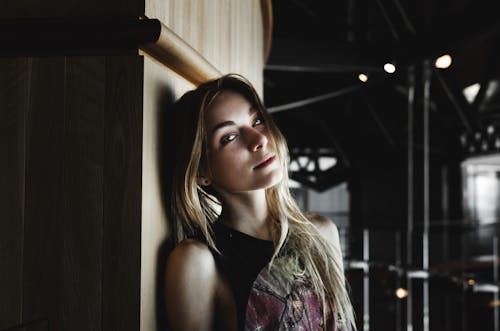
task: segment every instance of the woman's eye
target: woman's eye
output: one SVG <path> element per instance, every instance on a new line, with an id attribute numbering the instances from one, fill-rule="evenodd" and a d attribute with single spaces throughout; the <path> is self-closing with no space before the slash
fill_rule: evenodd
<path id="1" fill-rule="evenodd" d="M 232 141 L 236 138 L 236 135 L 234 134 L 230 134 L 223 136 L 221 139 L 221 143 L 224 145 Z"/>
<path id="2" fill-rule="evenodd" d="M 262 118 L 258 118 L 254 121 L 253 126 L 257 126 L 263 124 L 264 122 Z"/>

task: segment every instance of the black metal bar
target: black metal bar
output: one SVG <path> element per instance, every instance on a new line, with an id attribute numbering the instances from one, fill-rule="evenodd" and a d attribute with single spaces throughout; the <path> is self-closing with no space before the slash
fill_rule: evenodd
<path id="1" fill-rule="evenodd" d="M 389 131 L 384 125 L 380 119 L 380 118 L 373 107 L 367 102 L 366 103 L 370 114 L 374 120 L 377 126 L 380 130 L 382 134 L 387 141 L 391 147 L 395 147 L 395 142 L 391 135 Z"/>
<path id="2" fill-rule="evenodd" d="M 4 19 L 0 20 L 0 56 L 33 56 L 99 54 L 111 52 L 132 51 L 137 51 L 140 45 L 152 43 L 159 39 L 161 28 L 161 22 L 155 19 L 145 19 L 125 17 L 118 18 L 82 17 L 80 18 L 40 18 Z"/>
<path id="3" fill-rule="evenodd" d="M 414 35 L 416 32 L 416 31 L 407 14 L 406 13 L 399 0 L 393 0 L 393 1 L 397 8 L 400 15 L 404 22 L 407 29 Z"/>
<path id="4" fill-rule="evenodd" d="M 398 40 L 400 39 L 395 27 L 386 10 L 380 0 L 376 0 L 382 15 L 388 26 L 394 38 L 394 39 Z"/>
<path id="5" fill-rule="evenodd" d="M 382 82 L 385 81 L 385 77 L 380 79 L 372 80 L 367 83 L 361 83 L 350 86 L 328 93 L 320 95 L 297 101 L 281 105 L 276 106 L 268 107 L 268 112 L 273 113 L 289 110 L 298 109 L 305 106 L 332 99 L 352 93 L 369 87 Z"/>
<path id="6" fill-rule="evenodd" d="M 438 78 L 438 80 L 443 88 L 444 91 L 453 105 L 457 113 L 457 114 L 465 128 L 470 133 L 472 132 L 474 127 L 475 127 L 469 118 L 473 114 L 469 114 L 472 113 L 464 108 L 467 107 L 466 102 L 459 102 L 459 93 L 454 93 L 448 82 L 445 79 L 438 70 L 435 70 L 435 73 Z"/>

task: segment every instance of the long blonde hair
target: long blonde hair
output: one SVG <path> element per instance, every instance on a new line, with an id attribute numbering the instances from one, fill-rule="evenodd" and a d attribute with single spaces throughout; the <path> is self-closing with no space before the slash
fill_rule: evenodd
<path id="1" fill-rule="evenodd" d="M 174 162 L 169 214 L 169 219 L 172 224 L 172 233 L 175 244 L 189 237 L 202 236 L 208 245 L 217 251 L 211 226 L 218 220 L 220 203 L 216 197 L 216 193 L 208 189 L 204 189 L 197 185 L 197 177 L 207 157 L 207 135 L 205 131 L 205 114 L 208 107 L 221 91 L 230 90 L 239 93 L 247 99 L 263 117 L 269 131 L 275 142 L 277 149 L 276 153 L 283 169 L 283 178 L 280 183 L 266 190 L 266 200 L 272 221 L 271 234 L 275 247 L 275 251 L 270 266 L 279 255 L 286 254 L 287 260 L 298 262 L 290 268 L 297 276 L 308 275 L 314 289 L 323 302 L 324 313 L 327 306 L 335 308 L 337 322 L 355 328 L 354 314 L 346 287 L 342 266 L 331 246 L 321 235 L 318 230 L 298 207 L 290 192 L 288 184 L 287 157 L 288 151 L 285 139 L 265 109 L 258 95 L 249 82 L 239 75 L 230 74 L 204 83 L 197 88 L 184 94 L 174 105 L 173 113 L 175 146 L 173 156 L 170 162 Z"/>

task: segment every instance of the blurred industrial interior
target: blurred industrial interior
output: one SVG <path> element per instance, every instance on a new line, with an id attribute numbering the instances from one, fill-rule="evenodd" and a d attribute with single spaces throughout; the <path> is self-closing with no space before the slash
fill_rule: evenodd
<path id="1" fill-rule="evenodd" d="M 292 189 L 303 209 L 330 217 L 338 226 L 359 330 L 410 331 L 500 331 L 499 266 L 500 174 L 500 24 L 497 0 L 122 0 L 116 1 L 4 0 L 0 2 L 0 272 L 0 330 L 44 331 L 53 330 L 105 330 L 138 331 L 165 330 L 164 284 L 165 242 L 171 233 L 165 211 L 165 169 L 174 162 L 165 146 L 169 110 L 175 100 L 201 82 L 234 71 L 251 80 L 289 142 Z"/>
<path id="2" fill-rule="evenodd" d="M 294 191 L 303 208 L 329 216 L 339 227 L 347 273 L 361 330 L 499 330 L 499 286 L 500 156 L 500 21 L 491 1 L 414 0 L 338 1 L 273 1 L 274 24 L 272 49 L 264 73 L 264 101 L 288 139 L 291 155 L 289 167 L 296 186 Z"/>

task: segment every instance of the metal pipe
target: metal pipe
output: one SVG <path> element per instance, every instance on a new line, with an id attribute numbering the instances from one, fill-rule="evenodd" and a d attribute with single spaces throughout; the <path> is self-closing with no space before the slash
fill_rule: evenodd
<path id="1" fill-rule="evenodd" d="M 404 9 L 401 4 L 399 0 L 393 0 L 393 1 L 397 8 L 408 30 L 414 35 L 416 34 L 415 28 L 413 26 Z"/>
<path id="2" fill-rule="evenodd" d="M 363 280 L 363 331 L 369 331 L 370 314 L 369 313 L 369 263 L 368 265 L 369 257 L 369 230 L 364 228 L 363 233 L 363 261 L 366 262 L 366 266 L 364 267 Z"/>
<path id="3" fill-rule="evenodd" d="M 330 99 L 350 93 L 361 89 L 366 87 L 366 84 L 361 83 L 351 86 L 335 91 L 317 96 L 285 104 L 277 106 L 267 108 L 269 113 L 274 113 L 282 111 L 289 110 L 305 106 L 326 100 Z"/>
<path id="4" fill-rule="evenodd" d="M 354 15 L 355 9 L 354 11 L 355 6 L 354 4 L 355 0 L 348 0 L 347 3 L 347 20 L 348 28 L 347 35 L 347 39 L 350 43 L 355 41 L 354 22 Z"/>
<path id="5" fill-rule="evenodd" d="M 448 253 L 449 237 L 448 233 L 449 219 L 449 197 L 448 174 L 448 169 L 445 164 L 441 169 L 441 186 L 442 190 L 441 195 L 441 203 L 443 223 L 443 230 L 442 253 L 443 251 L 442 258 L 443 262 L 448 260 Z"/>
<path id="6" fill-rule="evenodd" d="M 499 260 L 498 262 L 499 255 L 498 248 L 499 250 L 498 243 L 498 237 L 494 235 L 493 242 L 493 253 L 494 257 L 493 261 L 493 281 L 498 287 L 499 281 Z M 494 309 L 494 326 L 493 331 L 499 331 L 500 316 L 499 315 L 499 292 L 498 290 L 493 293 Z"/>
<path id="7" fill-rule="evenodd" d="M 380 119 L 378 115 L 373 108 L 367 101 L 366 104 L 369 111 L 377 126 L 380 130 L 382 134 L 387 141 L 391 147 L 395 147 L 395 142 L 388 130 L 384 125 Z"/>
<path id="8" fill-rule="evenodd" d="M 445 80 L 439 72 L 439 71 L 435 70 L 436 75 L 443 88 L 443 89 L 453 105 L 459 117 L 459 118 L 469 134 L 470 133 L 472 132 L 472 127 L 465 113 L 465 111 L 461 106 L 456 98 Z"/>
<path id="9" fill-rule="evenodd" d="M 423 62 L 423 91 L 424 95 L 423 102 L 423 145 L 424 149 L 423 162 L 423 173 L 424 177 L 423 190 L 423 227 L 422 250 L 422 264 L 423 270 L 429 270 L 429 225 L 430 221 L 429 190 L 429 178 L 430 162 L 429 157 L 430 129 L 429 125 L 430 99 L 430 89 L 432 74 L 431 64 L 429 60 Z M 423 282 L 423 331 L 429 331 L 429 281 L 426 277 Z"/>
<path id="10" fill-rule="evenodd" d="M 402 264 L 401 249 L 401 234 L 398 230 L 395 235 L 395 255 L 396 253 L 395 259 L 395 263 L 397 275 L 396 280 L 396 284 L 395 288 L 401 288 Z M 401 299 L 397 297 L 396 302 L 396 316 L 395 327 L 396 331 L 401 331 Z"/>
<path id="11" fill-rule="evenodd" d="M 414 171 L 413 166 L 413 137 L 415 90 L 415 74 L 413 66 L 408 66 L 408 102 L 407 104 L 408 110 L 407 114 L 408 118 L 408 134 L 407 139 L 408 143 L 407 148 L 407 208 L 407 232 L 406 263 L 409 267 L 412 263 L 412 258 L 413 228 L 414 224 L 413 215 L 414 217 L 413 208 L 413 192 L 414 188 L 413 175 Z M 407 318 L 407 331 L 413 331 L 412 312 L 412 280 L 408 273 L 406 278 L 408 295 L 406 300 L 407 304 L 406 306 Z"/>
<path id="12" fill-rule="evenodd" d="M 398 41 L 399 41 L 399 36 L 392 21 L 389 16 L 385 8 L 381 2 L 380 0 L 376 0 L 376 1 L 385 20 L 394 38 Z"/>

